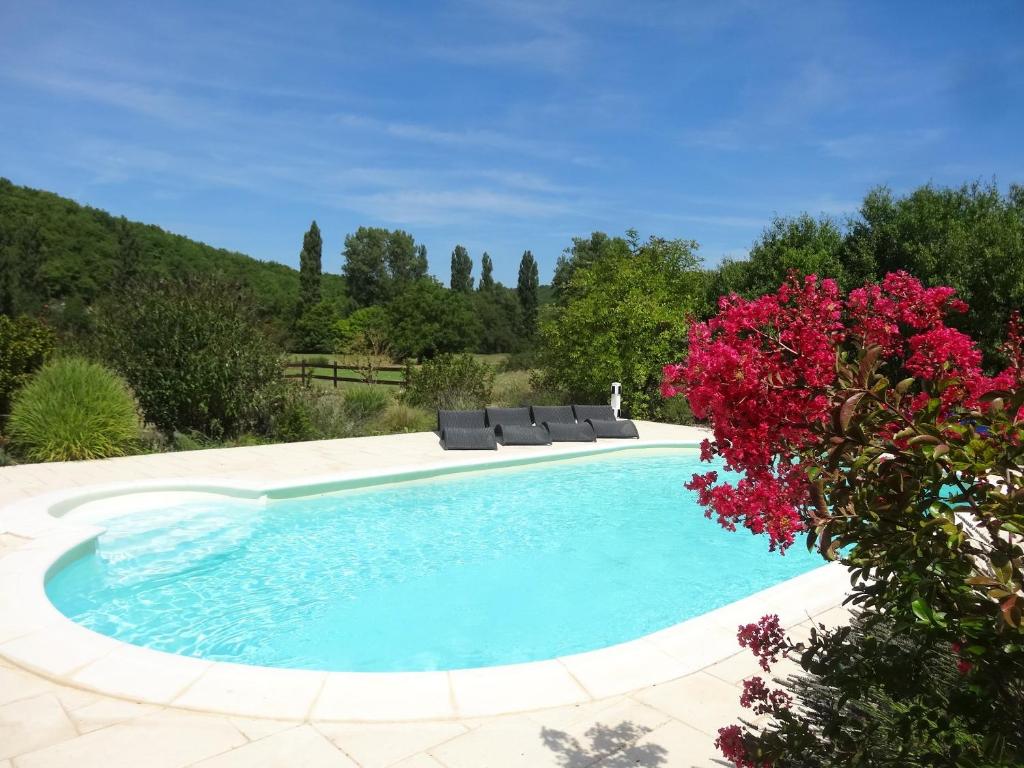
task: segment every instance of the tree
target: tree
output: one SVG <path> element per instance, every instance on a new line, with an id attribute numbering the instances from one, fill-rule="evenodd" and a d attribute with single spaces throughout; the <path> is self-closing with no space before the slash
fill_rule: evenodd
<path id="1" fill-rule="evenodd" d="M 339 321 L 335 324 L 336 351 L 349 356 L 349 362 L 368 385 L 376 382 L 380 367 L 389 361 L 391 348 L 388 315 L 384 308 L 379 306 L 373 306 L 360 309 L 352 313 L 349 317 Z"/>
<path id="2" fill-rule="evenodd" d="M 343 256 L 345 260 L 342 271 L 347 281 L 350 296 L 358 307 L 385 303 L 400 293 L 408 286 L 426 276 L 428 265 L 426 247 L 415 244 L 414 238 L 407 232 L 373 227 L 359 227 L 356 232 L 346 236 Z"/>
<path id="3" fill-rule="evenodd" d="M 320 231 L 315 219 L 303 239 L 303 246 L 300 254 L 299 297 L 300 313 L 305 313 L 320 302 L 321 296 L 322 250 L 322 241 Z"/>
<path id="4" fill-rule="evenodd" d="M 134 229 L 129 224 L 126 218 L 122 216 L 117 221 L 117 242 L 118 246 L 115 279 L 117 285 L 122 288 L 137 278 L 141 272 L 142 266 L 142 255 L 140 245 Z"/>
<path id="5" fill-rule="evenodd" d="M 293 341 L 296 346 L 294 350 L 306 353 L 328 353 L 333 351 L 335 344 L 335 325 L 339 316 L 335 305 L 327 301 L 321 301 L 306 309 L 296 321 Z"/>
<path id="6" fill-rule="evenodd" d="M 662 366 L 678 357 L 685 347 L 685 324 L 679 319 L 701 302 L 702 279 L 693 241 L 667 240 L 653 237 L 643 244 L 619 238 L 601 238 L 598 252 L 589 254 L 585 265 L 572 267 L 571 290 L 563 293 L 563 303 L 556 305 L 541 327 L 539 363 L 543 384 L 579 402 L 604 402 L 611 381 L 620 381 L 623 386 L 623 398 L 632 415 L 641 418 L 654 414 L 660 407 L 659 389 Z"/>
<path id="7" fill-rule="evenodd" d="M 133 286 L 131 302 L 114 297 L 101 302 L 97 327 L 104 329 L 99 341 L 101 356 L 126 378 L 136 394 L 147 420 L 166 433 L 196 431 L 213 438 L 231 437 L 250 430 L 267 428 L 270 409 L 278 394 L 283 372 L 279 351 L 258 330 L 251 297 L 244 288 L 230 282 L 193 277 L 179 280 L 152 280 Z"/>
<path id="8" fill-rule="evenodd" d="M 719 747 L 737 766 L 794 765 L 895 765 L 1016 766 L 1024 754 L 1024 552 L 1019 539 L 1024 530 L 1024 477 L 1024 326 L 1018 314 L 1012 319 L 1003 353 L 1005 369 L 993 377 L 983 373 L 978 344 L 951 324 L 968 309 L 950 287 L 927 287 L 903 271 L 843 295 L 835 281 L 793 277 L 777 291 L 752 300 L 735 297 L 725 302 L 717 316 L 690 328 L 688 360 L 665 367 L 664 394 L 685 393 L 696 416 L 710 420 L 714 436 L 702 445 L 702 460 L 721 462 L 740 477 L 720 480 L 717 470 L 695 475 L 687 485 L 722 527 L 767 535 L 770 548 L 783 552 L 800 538 L 827 560 L 837 560 L 849 568 L 853 592 L 846 601 L 861 608 L 856 628 L 816 629 L 804 643 L 788 640 L 775 615 L 739 628 L 738 640 L 753 651 L 767 672 L 780 655 L 795 659 L 829 696 L 793 702 L 791 694 L 755 677 L 745 682 L 741 702 L 766 719 L 759 728 L 731 726 L 719 730 Z M 917 672 L 923 665 L 948 664 L 939 680 Z"/>
<path id="9" fill-rule="evenodd" d="M 481 276 L 479 281 L 478 290 L 485 292 L 489 292 L 493 290 L 495 285 L 493 278 L 493 263 L 491 258 L 487 252 L 484 252 L 481 259 Z"/>
<path id="10" fill-rule="evenodd" d="M 979 339 L 988 365 L 996 364 L 996 354 L 1011 312 L 1024 306 L 1024 188 L 1012 184 L 1005 196 L 993 185 L 973 184 L 955 188 L 922 187 L 899 199 L 884 187 L 872 190 L 865 198 L 858 218 L 851 223 L 846 245 L 847 259 L 877 263 L 878 277 L 890 271 L 905 270 L 930 286 L 951 285 L 971 308 L 971 312 L 957 320 L 957 326 Z"/>
<path id="11" fill-rule="evenodd" d="M 447 290 L 433 278 L 425 278 L 412 284 L 387 305 L 392 350 L 396 358 L 428 359 L 440 353 L 472 351 L 476 347 L 481 331 L 480 321 L 473 310 L 470 297 L 461 292 Z"/>
<path id="12" fill-rule="evenodd" d="M 606 252 L 611 240 L 606 233 L 594 231 L 589 238 L 573 238 L 573 243 L 558 257 L 552 282 L 553 293 L 556 303 L 561 303 L 567 298 L 573 275 L 578 268 L 584 268 L 597 259 L 601 254 Z M 616 245 L 627 246 L 626 241 L 622 238 L 616 238 Z"/>
<path id="13" fill-rule="evenodd" d="M 477 292 L 472 297 L 474 312 L 481 324 L 481 331 L 476 351 L 483 353 L 513 352 L 522 350 L 523 342 L 520 332 L 523 324 L 520 305 L 515 291 L 496 283 L 490 290 Z"/>
<path id="14" fill-rule="evenodd" d="M 539 278 L 538 267 L 531 251 L 527 250 L 522 256 L 519 268 L 517 288 L 517 293 L 522 311 L 524 335 L 530 338 L 534 337 L 537 331 L 538 313 L 539 302 L 538 298 Z"/>
<path id="15" fill-rule="evenodd" d="M 451 257 L 451 273 L 450 286 L 452 290 L 467 293 L 471 292 L 473 288 L 472 267 L 472 260 L 469 255 L 467 250 L 461 245 L 457 245 L 453 251 Z"/>

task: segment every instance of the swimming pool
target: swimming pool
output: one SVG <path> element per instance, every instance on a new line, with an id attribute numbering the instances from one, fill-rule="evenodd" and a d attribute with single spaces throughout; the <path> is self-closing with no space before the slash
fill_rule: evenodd
<path id="1" fill-rule="evenodd" d="M 464 473 L 266 502 L 224 498 L 183 503 L 108 519 L 94 549 L 58 567 L 46 583 L 47 595 L 63 614 L 91 629 L 133 644 L 189 656 L 261 666 L 368 672 L 455 669 L 549 659 L 628 641 L 701 614 L 821 565 L 821 560 L 794 549 L 784 558 L 767 552 L 764 541 L 745 534 L 730 534 L 706 519 L 682 484 L 699 467 L 696 451 L 688 448 L 635 450 Z"/>

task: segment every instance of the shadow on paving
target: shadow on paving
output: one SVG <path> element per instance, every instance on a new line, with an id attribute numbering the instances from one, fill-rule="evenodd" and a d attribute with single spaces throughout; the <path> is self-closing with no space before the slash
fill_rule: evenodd
<path id="1" fill-rule="evenodd" d="M 658 744 L 650 743 L 640 745 L 635 743 L 652 730 L 627 721 L 615 726 L 596 724 L 585 732 L 584 737 L 589 743 L 584 743 L 562 731 L 543 727 L 541 734 L 545 747 L 555 753 L 561 766 L 565 768 L 590 768 L 599 762 L 601 768 L 625 768 L 629 767 L 656 768 L 667 765 L 667 750 Z"/>

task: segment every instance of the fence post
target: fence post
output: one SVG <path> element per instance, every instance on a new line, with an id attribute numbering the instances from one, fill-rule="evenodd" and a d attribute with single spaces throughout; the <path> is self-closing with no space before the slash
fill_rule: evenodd
<path id="1" fill-rule="evenodd" d="M 336 390 L 338 383 L 338 366 L 337 361 L 335 358 L 333 361 L 333 385 Z"/>
<path id="2" fill-rule="evenodd" d="M 301 358 L 300 363 L 300 380 L 304 385 L 305 381 L 305 360 Z"/>

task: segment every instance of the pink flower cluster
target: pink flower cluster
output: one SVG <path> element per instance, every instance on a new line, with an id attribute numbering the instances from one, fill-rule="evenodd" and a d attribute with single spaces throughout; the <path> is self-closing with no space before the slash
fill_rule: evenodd
<path id="1" fill-rule="evenodd" d="M 754 714 L 759 715 L 771 714 L 787 708 L 792 704 L 792 697 L 782 689 L 769 689 L 762 678 L 756 676 L 743 681 L 743 692 L 740 699 L 741 706 L 753 710 Z"/>
<path id="2" fill-rule="evenodd" d="M 880 346 L 885 365 L 901 377 L 914 377 L 928 385 L 945 380 L 941 403 L 947 409 L 957 404 L 975 406 L 983 393 L 1007 386 L 1024 375 L 1024 326 L 1018 318 L 1011 332 L 1009 357 L 1017 362 L 994 379 L 982 375 L 980 352 L 971 338 L 944 323 L 948 313 L 967 310 L 950 287 L 927 288 L 905 272 L 888 274 L 880 284 L 857 289 L 843 299 L 834 281 L 808 276 L 801 281 L 792 276 L 777 292 L 748 301 L 734 295 L 721 298 L 717 316 L 690 327 L 688 360 L 664 367 L 663 395 L 685 394 L 696 417 L 709 419 L 715 437 L 701 446 L 703 461 L 720 455 L 727 469 L 744 474 L 740 482 L 719 484 L 716 473 L 696 474 L 686 487 L 696 491 L 708 517 L 716 516 L 720 525 L 732 531 L 741 526 L 769 536 L 770 548 L 785 552 L 812 517 L 804 457 L 821 444 L 838 392 L 836 357 L 843 349 Z M 908 417 L 928 405 L 932 397 L 925 387 L 902 405 Z"/>
<path id="3" fill-rule="evenodd" d="M 740 626 L 737 635 L 739 645 L 750 649 L 753 654 L 758 658 L 761 668 L 766 672 L 770 671 L 770 664 L 777 662 L 779 657 L 786 650 L 786 637 L 777 614 L 765 615 L 757 622 Z"/>
<path id="4" fill-rule="evenodd" d="M 764 768 L 771 763 L 757 762 L 751 758 L 747 749 L 742 728 L 736 724 L 719 729 L 715 745 L 722 753 L 725 758 L 730 761 L 738 768 Z"/>

